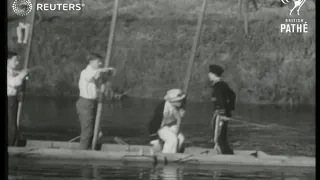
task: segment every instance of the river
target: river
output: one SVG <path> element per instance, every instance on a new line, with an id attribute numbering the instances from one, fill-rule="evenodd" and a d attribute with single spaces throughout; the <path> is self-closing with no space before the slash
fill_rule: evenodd
<path id="1" fill-rule="evenodd" d="M 9 166 L 9 179 L 16 180 L 40 180 L 51 179 L 60 180 L 83 179 L 91 180 L 100 179 L 114 180 L 119 179 L 226 179 L 232 180 L 237 179 L 275 179 L 283 180 L 315 179 L 315 169 L 302 170 L 290 169 L 269 169 L 208 166 L 161 166 L 153 167 L 148 164 L 130 164 L 120 163 L 112 164 L 108 162 L 103 163 L 91 162 L 71 162 L 10 159 Z M 265 128 L 237 122 L 230 122 L 228 135 L 230 143 L 235 150 L 262 150 L 269 154 L 292 155 L 315 156 L 315 108 L 306 106 L 293 109 L 270 105 L 259 105 L 238 104 L 233 115 L 244 121 L 265 125 Z M 26 97 L 21 128 L 23 137 L 27 139 L 67 141 L 79 135 L 80 128 L 75 107 L 76 98 Z M 112 143 L 115 136 L 119 137 L 131 144 L 148 144 L 148 135 L 146 127 L 158 100 L 148 100 L 133 98 L 127 98 L 121 102 L 113 103 L 106 103 L 103 110 L 101 127 L 104 134 L 103 142 L 108 142 Z M 187 144 L 202 147 L 211 147 L 208 141 L 211 137 L 210 123 L 212 104 L 208 103 L 188 103 L 186 116 L 182 125 L 182 131 L 185 135 Z"/>

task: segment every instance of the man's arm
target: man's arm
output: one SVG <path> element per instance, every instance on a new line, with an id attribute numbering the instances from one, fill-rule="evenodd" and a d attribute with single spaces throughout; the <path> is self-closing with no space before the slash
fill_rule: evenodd
<path id="1" fill-rule="evenodd" d="M 92 71 L 86 70 L 81 73 L 82 78 L 86 81 L 91 82 L 96 80 L 100 78 L 101 74 L 107 72 L 111 71 L 113 72 L 115 71 L 114 68 L 103 68 L 95 70 Z"/>
<path id="2" fill-rule="evenodd" d="M 228 91 L 229 105 L 230 110 L 235 110 L 235 106 L 236 96 L 235 92 L 229 87 L 228 88 L 229 90 Z"/>
<path id="3" fill-rule="evenodd" d="M 20 72 L 19 75 L 15 76 L 15 77 L 11 75 L 7 75 L 7 85 L 15 88 L 16 87 L 21 86 L 25 77 L 27 76 L 27 71 L 24 71 L 24 70 Z"/>

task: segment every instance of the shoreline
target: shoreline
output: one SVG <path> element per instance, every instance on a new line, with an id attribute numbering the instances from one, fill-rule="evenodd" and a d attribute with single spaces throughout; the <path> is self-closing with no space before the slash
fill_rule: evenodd
<path id="1" fill-rule="evenodd" d="M 298 104 L 292 105 L 284 103 L 280 103 L 262 102 L 258 103 L 254 101 L 250 102 L 246 102 L 238 101 L 240 102 L 236 102 L 236 104 L 244 105 L 246 104 L 250 105 L 263 106 L 281 106 L 288 107 L 286 106 L 303 107 L 305 106 L 315 108 L 315 104 L 310 103 L 308 104 L 306 103 L 302 104 Z M 28 97 L 32 97 L 41 98 L 41 97 L 50 99 L 59 98 L 66 98 L 75 99 L 79 97 L 78 95 L 38 95 L 30 93 L 25 93 L 25 96 Z M 159 101 L 163 100 L 163 98 L 159 97 L 146 97 L 131 95 L 129 94 L 122 98 L 124 99 L 116 100 L 109 100 L 109 102 L 121 102 L 127 98 L 140 100 Z M 210 100 L 198 101 L 190 99 L 188 102 L 193 103 L 211 103 L 211 101 Z"/>

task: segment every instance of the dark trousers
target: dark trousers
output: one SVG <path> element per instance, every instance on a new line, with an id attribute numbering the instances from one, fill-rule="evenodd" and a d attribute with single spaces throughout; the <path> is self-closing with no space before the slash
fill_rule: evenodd
<path id="1" fill-rule="evenodd" d="M 79 116 L 80 126 L 81 126 L 80 143 L 80 149 L 87 150 L 91 148 L 91 146 L 94 134 L 95 116 L 96 116 L 97 102 L 96 100 L 85 99 L 85 98 L 80 97 L 76 104 L 77 112 Z"/>
<path id="2" fill-rule="evenodd" d="M 229 146 L 227 137 L 228 121 L 222 121 L 223 123 L 221 128 L 220 135 L 218 137 L 218 143 L 220 147 L 222 155 L 223 154 L 234 154 L 234 153 L 231 147 Z M 215 135 L 215 133 L 216 121 L 218 113 L 214 115 L 212 126 L 213 124 L 213 139 Z M 231 113 L 226 113 L 225 114 L 221 114 L 219 115 L 223 115 L 228 117 L 231 117 Z"/>
<path id="3" fill-rule="evenodd" d="M 16 140 L 17 132 L 17 116 L 18 104 L 18 100 L 17 96 L 9 96 L 7 97 L 8 105 L 8 125 L 7 129 L 8 131 L 8 146 L 14 146 Z"/>

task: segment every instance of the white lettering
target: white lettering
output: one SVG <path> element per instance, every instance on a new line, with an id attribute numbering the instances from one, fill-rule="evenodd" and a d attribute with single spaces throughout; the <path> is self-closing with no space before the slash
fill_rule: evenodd
<path id="1" fill-rule="evenodd" d="M 49 10 L 49 4 L 43 4 L 44 8 L 45 11 Z"/>
<path id="2" fill-rule="evenodd" d="M 295 26 L 296 28 L 297 24 L 291 24 L 291 32 L 295 33 L 293 32 L 295 32 Z"/>
<path id="3" fill-rule="evenodd" d="M 69 10 L 75 10 L 74 7 L 75 9 L 75 4 L 70 4 L 69 6 Z"/>
<path id="4" fill-rule="evenodd" d="M 68 6 L 69 8 L 68 4 L 63 4 L 63 9 L 64 11 L 68 10 Z"/>
<path id="5" fill-rule="evenodd" d="M 56 10 L 56 8 L 55 4 L 49 4 L 50 10 L 52 11 Z"/>
<path id="6" fill-rule="evenodd" d="M 76 4 L 76 9 L 74 10 L 80 11 L 82 7 L 82 4 Z"/>
<path id="7" fill-rule="evenodd" d="M 73 10 L 79 11 L 81 10 L 84 5 L 85 4 L 75 4 L 59 3 L 54 4 L 48 3 L 37 3 L 37 7 L 36 5 L 37 10 L 52 11 L 57 10 L 62 11 L 60 10 L 66 11 L 70 10 L 75 11 Z"/>
<path id="8" fill-rule="evenodd" d="M 299 23 L 303 22 L 303 19 L 285 19 L 285 22 L 288 23 Z"/>
<path id="9" fill-rule="evenodd" d="M 308 33 L 308 25 L 306 21 L 304 24 L 281 24 L 280 28 L 280 32 L 283 33 L 283 32 L 288 33 Z"/>
<path id="10" fill-rule="evenodd" d="M 297 24 L 296 27 L 297 25 L 296 31 L 299 33 L 303 32 L 302 31 L 302 24 Z"/>
<path id="11" fill-rule="evenodd" d="M 308 33 L 308 25 L 306 21 L 303 26 L 303 31 L 304 33 Z"/>
<path id="12" fill-rule="evenodd" d="M 60 11 L 61 10 L 61 6 L 64 5 L 60 3 L 56 4 L 58 5 L 58 10 Z"/>
<path id="13" fill-rule="evenodd" d="M 291 32 L 290 28 L 290 24 L 287 24 L 286 29 L 286 33 L 290 32 L 289 33 Z"/>
<path id="14" fill-rule="evenodd" d="M 281 24 L 281 34 L 286 27 L 286 24 Z"/>
<path id="15" fill-rule="evenodd" d="M 41 4 L 37 3 L 37 10 L 44 10 L 42 8 L 43 4 Z"/>

